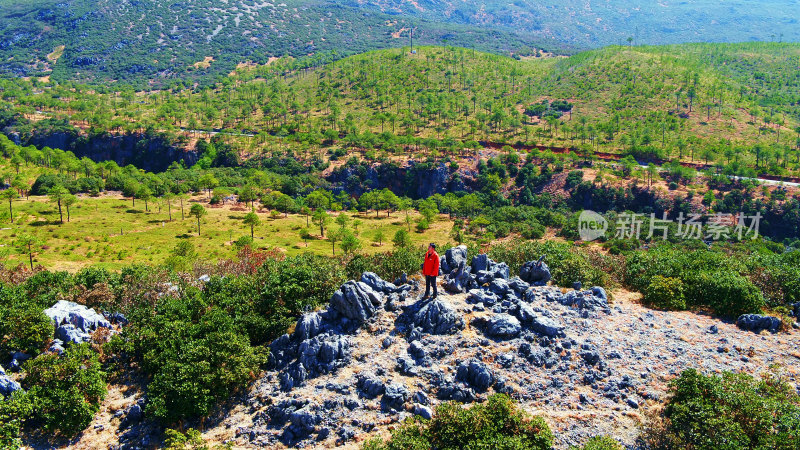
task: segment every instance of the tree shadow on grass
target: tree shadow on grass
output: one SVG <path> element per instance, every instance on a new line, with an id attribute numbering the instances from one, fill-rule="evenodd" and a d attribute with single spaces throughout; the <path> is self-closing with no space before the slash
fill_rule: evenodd
<path id="1" fill-rule="evenodd" d="M 28 223 L 29 226 L 35 227 L 39 227 L 55 225 L 59 225 L 61 224 L 59 220 L 45 221 L 47 220 L 39 220 L 32 222 Z"/>
<path id="2" fill-rule="evenodd" d="M 180 239 L 188 239 L 192 237 L 193 236 L 185 233 L 184 234 L 176 235 L 175 238 Z"/>
<path id="3" fill-rule="evenodd" d="M 127 212 L 125 213 L 136 214 L 141 214 L 145 212 L 143 210 L 135 209 L 129 209 L 125 211 Z"/>

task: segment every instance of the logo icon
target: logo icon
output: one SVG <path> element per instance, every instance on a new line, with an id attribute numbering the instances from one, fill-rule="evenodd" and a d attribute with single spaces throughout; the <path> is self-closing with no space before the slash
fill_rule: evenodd
<path id="1" fill-rule="evenodd" d="M 579 233 L 581 240 L 588 242 L 593 241 L 604 236 L 608 228 L 608 222 L 603 216 L 593 211 L 585 210 L 580 213 L 578 221 Z"/>

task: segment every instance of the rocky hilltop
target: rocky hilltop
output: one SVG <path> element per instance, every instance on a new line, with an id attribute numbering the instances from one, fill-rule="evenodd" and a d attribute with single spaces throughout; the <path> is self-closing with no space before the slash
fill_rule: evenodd
<path id="1" fill-rule="evenodd" d="M 526 263 L 519 276 L 511 277 L 507 266 L 480 254 L 466 266 L 466 248 L 454 248 L 442 257 L 443 285 L 448 293 L 435 299 L 420 299 L 418 281 L 403 279 L 390 283 L 368 272 L 358 281 L 348 281 L 335 293 L 326 309 L 301 316 L 292 332 L 272 342 L 270 368 L 239 404 L 207 434 L 227 439 L 236 446 L 320 448 L 342 445 L 354 447 L 371 435 L 383 432 L 412 414 L 430 418 L 435 406 L 443 401 L 480 402 L 493 392 L 507 393 L 532 412 L 543 415 L 550 423 L 562 449 L 598 434 L 612 435 L 628 447 L 635 447 L 643 410 L 662 401 L 669 380 L 690 366 L 712 372 L 728 370 L 756 373 L 775 363 L 786 365 L 788 380 L 797 382 L 797 341 L 792 336 L 746 331 L 703 314 L 651 311 L 623 297 L 611 302 L 602 287 L 566 290 L 546 285 L 550 272 L 542 261 Z"/>
<path id="2" fill-rule="evenodd" d="M 700 313 L 656 311 L 640 306 L 630 292 L 619 290 L 610 295 L 601 287 L 563 289 L 549 285 L 551 271 L 543 260 L 524 263 L 517 277 L 511 275 L 508 265 L 478 254 L 468 262 L 466 247 L 455 247 L 442 256 L 441 296 L 423 300 L 418 279 L 404 276 L 391 283 L 369 272 L 340 286 L 323 310 L 306 312 L 288 332 L 271 343 L 268 368 L 248 390 L 237 393 L 203 423 L 188 425 L 202 428 L 205 441 L 247 448 L 359 448 L 365 439 L 387 433 L 411 414 L 430 418 L 441 401 L 481 402 L 494 392 L 507 393 L 529 411 L 545 418 L 556 436 L 556 449 L 582 444 L 595 435 L 610 435 L 629 448 L 638 448 L 639 427 L 647 410 L 661 407 L 670 381 L 688 367 L 715 374 L 724 370 L 757 374 L 775 364 L 782 365 L 785 380 L 797 386 L 800 376 L 797 334 L 779 333 L 773 318 L 745 314 L 734 324 Z M 135 380 L 113 386 L 90 427 L 67 445 L 78 448 L 149 448 L 162 440 L 164 428 L 144 415 L 148 397 Z M 61 301 L 46 311 L 57 331 L 54 352 L 73 342 L 86 342 L 90 333 L 106 328 L 111 333 L 128 323 L 120 314 L 100 314 L 79 304 Z M 15 374 L 0 373 L 0 392 L 5 394 L 21 389 Z M 209 279 L 201 277 L 195 281 L 200 286 Z M 19 364 L 7 367 L 14 373 Z"/>

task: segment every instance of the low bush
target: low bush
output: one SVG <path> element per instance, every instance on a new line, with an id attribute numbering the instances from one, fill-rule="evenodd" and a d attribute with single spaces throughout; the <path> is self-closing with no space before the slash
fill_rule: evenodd
<path id="1" fill-rule="evenodd" d="M 545 256 L 545 261 L 551 271 L 554 283 L 560 286 L 571 286 L 576 280 L 588 286 L 609 286 L 611 277 L 584 252 L 574 248 L 570 244 L 552 241 L 541 242 L 521 241 L 513 241 L 492 246 L 488 253 L 493 260 L 505 262 L 509 265 L 512 275 L 518 274 L 521 267 L 525 262 L 538 260 L 541 256 Z"/>
<path id="2" fill-rule="evenodd" d="M 686 309 L 686 302 L 683 284 L 681 280 L 676 278 L 664 277 L 657 275 L 652 278 L 647 288 L 643 294 L 643 301 L 646 305 L 661 309 L 674 310 L 682 310 Z"/>
<path id="3" fill-rule="evenodd" d="M 529 416 L 504 394 L 493 394 L 484 404 L 476 404 L 468 408 L 454 402 L 445 403 L 437 407 L 434 416 L 429 422 L 419 418 L 409 419 L 398 429 L 392 432 L 391 438 L 385 442 L 375 438 L 364 445 L 364 450 L 426 450 L 434 448 L 439 450 L 482 449 L 551 449 L 554 437 L 547 424 L 542 418 Z"/>
<path id="4" fill-rule="evenodd" d="M 683 372 L 680 377 L 672 381 L 662 420 L 651 422 L 644 433 L 652 448 L 727 449 L 797 449 L 800 426 L 800 397 L 795 389 L 784 381 L 773 370 L 758 380 L 747 374 L 736 374 L 725 371 L 721 376 L 701 374 L 692 368 Z"/>
<path id="5" fill-rule="evenodd" d="M 106 394 L 106 374 L 102 370 L 97 354 L 86 344 L 70 346 L 63 357 L 52 353 L 44 354 L 27 362 L 24 366 L 25 374 L 22 384 L 27 391 L 26 396 L 32 407 L 31 420 L 35 421 L 45 431 L 71 437 L 85 429 L 92 420 Z"/>
<path id="6" fill-rule="evenodd" d="M 164 423 L 174 423 L 186 417 L 206 417 L 220 400 L 227 397 L 236 388 L 242 387 L 259 373 L 259 366 L 266 362 L 266 348 L 251 346 L 243 329 L 237 326 L 233 318 L 221 308 L 207 304 L 196 290 L 190 289 L 181 298 L 163 297 L 157 305 L 155 315 L 141 319 L 125 332 L 131 336 L 134 350 L 141 360 L 143 368 L 151 378 L 148 388 L 148 412 Z"/>

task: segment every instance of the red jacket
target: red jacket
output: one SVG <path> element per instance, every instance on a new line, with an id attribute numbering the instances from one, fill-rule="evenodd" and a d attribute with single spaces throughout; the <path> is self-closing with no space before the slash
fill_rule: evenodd
<path id="1" fill-rule="evenodd" d="M 423 275 L 428 276 L 438 276 L 439 274 L 440 258 L 436 251 L 429 251 L 425 255 L 423 267 Z"/>

